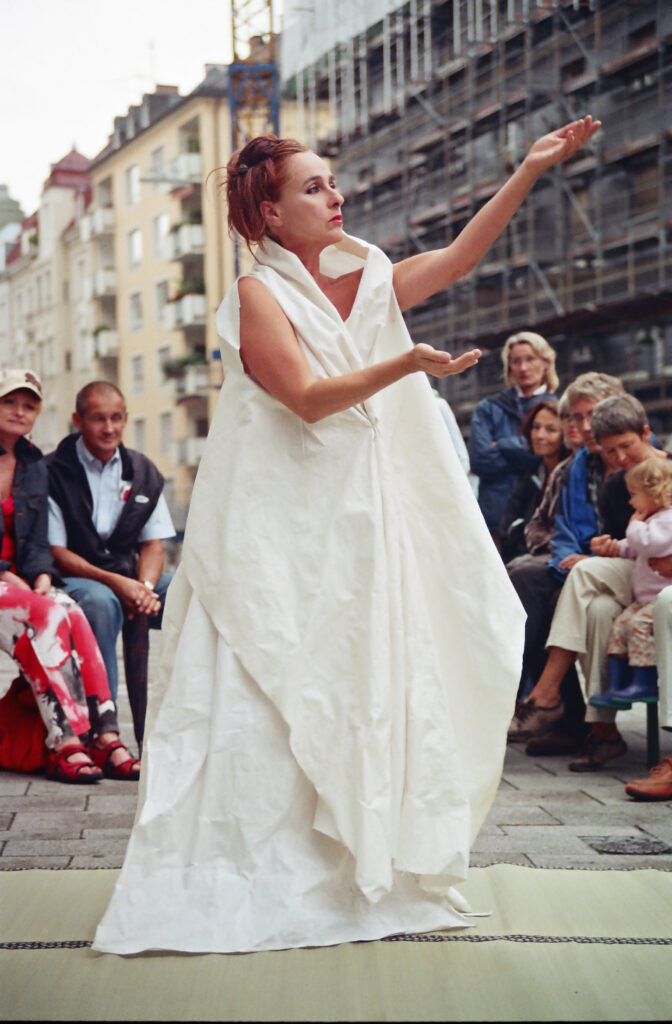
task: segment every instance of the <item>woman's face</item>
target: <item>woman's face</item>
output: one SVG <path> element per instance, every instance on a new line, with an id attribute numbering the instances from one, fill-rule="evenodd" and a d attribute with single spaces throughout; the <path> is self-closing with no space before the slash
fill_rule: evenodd
<path id="1" fill-rule="evenodd" d="M 545 383 L 548 366 L 547 361 L 537 354 L 530 344 L 525 342 L 521 342 L 512 346 L 509 356 L 509 369 L 516 385 L 526 396 L 532 394 Z"/>
<path id="2" fill-rule="evenodd" d="M 563 442 L 563 435 L 559 417 L 551 411 L 541 408 L 534 417 L 530 432 L 530 440 L 533 453 L 544 458 L 552 458 L 558 456 Z"/>
<path id="3" fill-rule="evenodd" d="M 12 437 L 16 439 L 30 433 L 41 408 L 41 401 L 29 389 L 18 389 L 0 397 L 0 434 L 6 437 Z"/>
<path id="4" fill-rule="evenodd" d="M 260 205 L 270 233 L 290 250 L 314 245 L 323 248 L 343 239 L 343 219 L 341 213 L 343 198 L 336 188 L 334 177 L 325 162 L 311 150 L 289 157 L 285 166 L 287 178 L 277 203 L 265 202 Z"/>

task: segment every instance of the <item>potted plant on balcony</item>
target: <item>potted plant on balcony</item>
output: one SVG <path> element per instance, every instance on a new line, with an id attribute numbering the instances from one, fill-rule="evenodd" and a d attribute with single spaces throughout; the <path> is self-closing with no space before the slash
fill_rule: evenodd
<path id="1" fill-rule="evenodd" d="M 167 360 L 161 364 L 162 371 L 167 379 L 181 379 L 189 366 L 207 366 L 207 359 L 204 353 L 192 352 L 180 357 Z"/>

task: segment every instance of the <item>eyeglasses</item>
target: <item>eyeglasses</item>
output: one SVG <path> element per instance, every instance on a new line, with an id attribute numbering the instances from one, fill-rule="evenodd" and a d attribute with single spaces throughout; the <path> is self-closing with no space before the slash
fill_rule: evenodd
<path id="1" fill-rule="evenodd" d="M 585 422 L 590 426 L 591 422 L 592 413 L 582 415 L 576 414 L 567 415 L 566 420 L 578 428 L 582 428 Z"/>

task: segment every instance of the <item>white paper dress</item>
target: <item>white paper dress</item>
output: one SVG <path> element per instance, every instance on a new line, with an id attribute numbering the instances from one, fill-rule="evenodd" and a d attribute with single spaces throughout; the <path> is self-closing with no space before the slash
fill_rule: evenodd
<path id="1" fill-rule="evenodd" d="M 94 949 L 119 953 L 156 949 L 228 952 L 329 944 L 469 924 L 453 885 L 466 877 L 470 842 L 482 823 L 498 786 L 522 657 L 524 613 L 500 561 L 424 374 L 412 374 L 361 404 L 309 426 L 264 391 L 243 370 L 239 355 L 239 302 L 235 285 L 216 314 L 225 378 L 192 496 L 181 563 L 170 587 L 164 617 L 161 669 L 151 691 L 138 814 L 116 890 L 97 932 Z M 332 278 L 364 265 L 354 309 L 345 323 L 295 255 L 267 240 L 251 274 L 261 280 L 283 308 L 317 378 L 345 374 L 408 350 L 412 345 L 392 289 L 392 266 L 381 250 L 349 237 L 322 253 L 322 270 Z"/>

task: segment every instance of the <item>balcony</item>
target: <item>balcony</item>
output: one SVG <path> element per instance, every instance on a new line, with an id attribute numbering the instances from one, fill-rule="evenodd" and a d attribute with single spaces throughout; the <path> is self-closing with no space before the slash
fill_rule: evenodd
<path id="1" fill-rule="evenodd" d="M 186 367 L 183 375 L 175 379 L 175 397 L 177 402 L 207 396 L 210 387 L 209 376 L 209 368 L 207 364 L 194 364 Z"/>
<path id="2" fill-rule="evenodd" d="M 96 298 L 102 298 L 116 295 L 116 271 L 112 268 L 106 268 L 95 273 L 90 280 L 90 287 L 91 297 Z"/>
<path id="3" fill-rule="evenodd" d="M 168 304 L 166 308 L 166 324 L 169 329 L 183 329 L 196 326 L 204 326 L 206 317 L 206 300 L 205 295 L 196 293 L 189 293 Z"/>
<path id="4" fill-rule="evenodd" d="M 173 163 L 171 169 L 170 176 L 186 183 L 191 182 L 196 182 L 200 183 L 202 179 L 202 158 L 200 152 L 186 152 L 180 154 Z"/>
<path id="5" fill-rule="evenodd" d="M 173 447 L 173 463 L 178 466 L 193 467 L 198 466 L 204 450 L 207 439 L 206 437 L 189 437 L 175 443 Z"/>
<path id="6" fill-rule="evenodd" d="M 114 232 L 115 224 L 115 214 L 114 209 L 110 206 L 104 206 L 90 211 L 81 221 L 81 233 L 83 241 L 87 241 L 93 238 L 99 238 L 106 235 L 110 235 Z"/>
<path id="7" fill-rule="evenodd" d="M 203 225 L 194 223 L 184 223 L 171 233 L 170 240 L 170 259 L 177 260 L 203 255 L 204 250 L 204 242 Z"/>
<path id="8" fill-rule="evenodd" d="M 96 358 L 101 359 L 105 358 L 116 357 L 119 351 L 118 338 L 118 334 L 116 330 L 111 328 L 105 328 L 94 334 L 94 351 Z"/>

